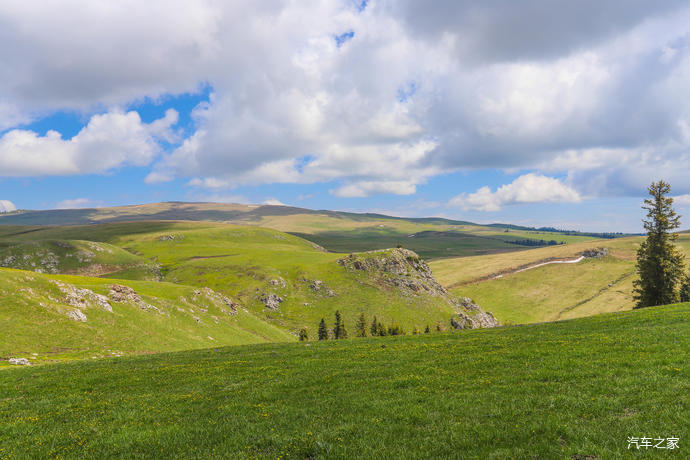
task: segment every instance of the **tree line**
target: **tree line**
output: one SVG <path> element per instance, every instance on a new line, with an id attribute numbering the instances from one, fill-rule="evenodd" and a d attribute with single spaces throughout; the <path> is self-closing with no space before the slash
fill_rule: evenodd
<path id="1" fill-rule="evenodd" d="M 370 324 L 364 313 L 361 313 L 355 325 L 355 337 L 376 337 L 406 335 L 406 331 L 401 326 L 394 322 L 387 325 L 374 316 Z M 334 325 L 330 329 L 323 317 L 318 324 L 317 333 L 318 340 L 336 340 L 349 338 L 345 323 L 339 310 L 335 312 Z M 415 335 L 423 333 L 432 333 L 432 328 L 427 324 L 423 332 L 415 325 L 410 334 Z M 299 332 L 299 340 L 304 341 L 309 340 L 309 335 L 307 329 L 303 327 Z M 446 330 L 440 323 L 436 323 L 434 330 L 438 332 Z"/>

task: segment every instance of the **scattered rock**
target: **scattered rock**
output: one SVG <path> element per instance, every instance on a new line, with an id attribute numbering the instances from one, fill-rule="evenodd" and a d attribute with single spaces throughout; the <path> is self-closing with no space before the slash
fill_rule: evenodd
<path id="1" fill-rule="evenodd" d="M 161 242 L 168 241 L 182 240 L 184 239 L 184 235 L 164 235 L 159 238 L 159 241 L 163 241 Z"/>
<path id="2" fill-rule="evenodd" d="M 196 322 L 200 324 L 202 322 L 200 318 L 195 316 L 193 316 L 193 318 Z"/>
<path id="3" fill-rule="evenodd" d="M 225 306 L 229 308 L 228 314 L 233 315 L 237 314 L 237 309 L 242 306 L 231 299 L 224 295 L 214 291 L 208 287 L 204 287 L 201 291 L 205 296 L 213 302 L 220 308 L 223 313 L 226 313 L 226 310 L 221 307 Z"/>
<path id="4" fill-rule="evenodd" d="M 269 283 L 270 285 L 279 287 L 284 288 L 286 287 L 286 283 L 284 279 L 280 277 L 276 278 L 278 279 L 273 279 L 269 281 Z"/>
<path id="5" fill-rule="evenodd" d="M 84 288 L 77 288 L 76 286 L 55 280 L 51 280 L 50 282 L 56 285 L 61 292 L 65 297 L 64 301 L 71 306 L 79 308 L 88 308 L 92 302 L 107 311 L 112 312 L 112 307 L 107 297 Z M 87 319 L 83 319 L 84 322 Z"/>
<path id="6" fill-rule="evenodd" d="M 277 310 L 281 304 L 284 300 L 283 298 L 273 293 L 267 294 L 263 293 L 260 298 L 261 302 L 265 305 L 266 308 L 273 310 Z"/>
<path id="7" fill-rule="evenodd" d="M 588 249 L 582 252 L 582 256 L 586 258 L 601 258 L 606 256 L 609 254 L 609 250 L 606 248 L 596 248 L 592 249 Z"/>
<path id="8" fill-rule="evenodd" d="M 24 358 L 10 358 L 9 360 L 9 364 L 14 365 L 28 365 L 28 366 L 32 365 L 30 361 L 28 359 Z"/>
<path id="9" fill-rule="evenodd" d="M 68 311 L 67 315 L 70 319 L 81 322 L 86 322 L 87 318 L 85 314 L 80 310 L 79 309 L 74 309 L 76 310 Z"/>
<path id="10" fill-rule="evenodd" d="M 325 293 L 328 297 L 333 297 L 337 294 L 333 290 L 329 288 L 320 280 L 315 280 L 311 281 L 305 279 L 305 281 L 310 282 L 309 288 L 316 292 L 321 292 Z"/>
<path id="11" fill-rule="evenodd" d="M 143 301 L 140 295 L 137 294 L 135 290 L 127 286 L 115 284 L 110 287 L 109 296 L 113 301 L 121 303 L 126 302 L 133 303 L 143 310 L 153 310 L 162 313 L 158 308 Z"/>

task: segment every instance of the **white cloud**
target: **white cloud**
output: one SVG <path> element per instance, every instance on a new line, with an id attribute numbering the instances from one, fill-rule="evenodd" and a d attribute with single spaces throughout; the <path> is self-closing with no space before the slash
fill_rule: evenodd
<path id="1" fill-rule="evenodd" d="M 0 200 L 0 213 L 3 213 L 15 211 L 17 209 L 15 205 L 11 201 L 7 200 Z"/>
<path id="2" fill-rule="evenodd" d="M 483 187 L 470 194 L 461 194 L 450 200 L 450 206 L 458 206 L 466 210 L 491 211 L 498 211 L 504 206 L 518 204 L 552 202 L 579 202 L 581 198 L 580 194 L 570 187 L 564 184 L 557 179 L 536 174 L 530 173 L 517 178 L 511 183 L 500 187 L 493 193 L 489 187 Z"/>
<path id="3" fill-rule="evenodd" d="M 99 207 L 101 203 L 92 200 L 87 198 L 77 198 L 75 199 L 69 199 L 60 201 L 56 206 L 56 209 L 71 209 L 90 208 Z"/>
<path id="4" fill-rule="evenodd" d="M 416 190 L 416 186 L 413 182 L 405 181 L 363 181 L 345 185 L 337 189 L 331 191 L 332 194 L 339 197 L 366 197 L 377 194 L 385 194 L 408 195 L 414 194 Z"/>
<path id="5" fill-rule="evenodd" d="M 20 176 L 63 175 L 93 173 L 102 173 L 124 165 L 146 166 L 160 153 L 159 139 L 169 137 L 169 127 L 177 122 L 177 111 L 169 110 L 164 117 L 149 124 L 142 123 L 139 113 L 132 111 L 126 113 L 115 111 L 93 116 L 85 127 L 71 139 L 65 140 L 57 131 L 48 131 L 44 137 L 32 131 L 15 129 L 7 132 L 0 139 L 0 176 Z"/>
<path id="6" fill-rule="evenodd" d="M 685 195 L 681 195 L 673 197 L 674 199 L 674 204 L 676 204 L 682 206 L 690 206 L 690 194 L 683 194 Z"/>
<path id="7" fill-rule="evenodd" d="M 269 199 L 264 200 L 262 204 L 266 205 L 283 206 L 287 206 L 286 204 L 276 199 L 272 198 L 267 198 Z"/>
<path id="8" fill-rule="evenodd" d="M 53 132 L 43 136 L 16 129 L 0 138 L 0 176 L 71 174 L 106 171 L 124 165 L 155 165 L 145 181 L 153 183 L 186 177 L 192 186 L 220 190 L 248 184 L 342 181 L 345 185 L 332 192 L 338 196 L 366 196 L 378 193 L 409 194 L 434 175 L 459 169 L 508 168 L 568 176 L 568 183 L 583 195 L 623 194 L 644 189 L 652 171 L 667 173 L 679 193 L 690 193 L 680 181 L 690 175 L 690 115 L 684 102 L 690 97 L 690 9 L 684 1 L 581 1 L 568 6 L 539 1 L 513 2 L 369 2 L 362 13 L 351 2 L 237 1 L 130 0 L 110 4 L 69 0 L 62 2 L 2 2 L 0 14 L 0 131 L 56 110 L 69 109 L 88 113 L 141 100 L 197 90 L 204 83 L 214 88 L 211 100 L 194 110 L 194 132 L 173 151 L 160 157 L 159 139 L 176 142 L 170 117 L 148 125 L 131 120 L 138 131 L 109 132 L 94 140 L 81 133 L 70 141 Z M 339 47 L 333 36 L 351 31 L 354 37 Z"/>

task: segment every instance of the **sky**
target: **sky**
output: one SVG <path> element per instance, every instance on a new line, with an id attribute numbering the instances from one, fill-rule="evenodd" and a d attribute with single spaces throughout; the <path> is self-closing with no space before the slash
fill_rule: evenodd
<path id="1" fill-rule="evenodd" d="M 439 216 L 483 223 L 500 222 L 593 231 L 641 232 L 641 203 L 651 182 L 662 179 L 671 184 L 678 213 L 688 216 L 682 227 L 690 228 L 690 7 L 684 1 L 595 0 L 383 1 L 326 0 L 322 1 L 124 0 L 118 2 L 5 0 L 0 9 L 0 210 L 94 207 L 168 201 L 205 201 L 281 204 L 310 208 L 383 213 L 400 216 Z"/>

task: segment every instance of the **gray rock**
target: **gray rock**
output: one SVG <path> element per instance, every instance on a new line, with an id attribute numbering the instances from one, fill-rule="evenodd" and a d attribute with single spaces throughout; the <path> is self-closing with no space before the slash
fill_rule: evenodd
<path id="1" fill-rule="evenodd" d="M 87 318 L 85 314 L 80 310 L 76 309 L 68 312 L 67 315 L 70 319 L 81 322 L 86 322 Z"/>
<path id="2" fill-rule="evenodd" d="M 268 294 L 264 293 L 260 298 L 261 302 L 265 305 L 265 307 L 271 310 L 277 310 L 281 304 L 284 300 L 283 298 L 273 293 Z"/>
<path id="3" fill-rule="evenodd" d="M 9 364 L 14 365 L 26 365 L 30 366 L 31 362 L 26 358 L 10 358 L 9 360 Z"/>

